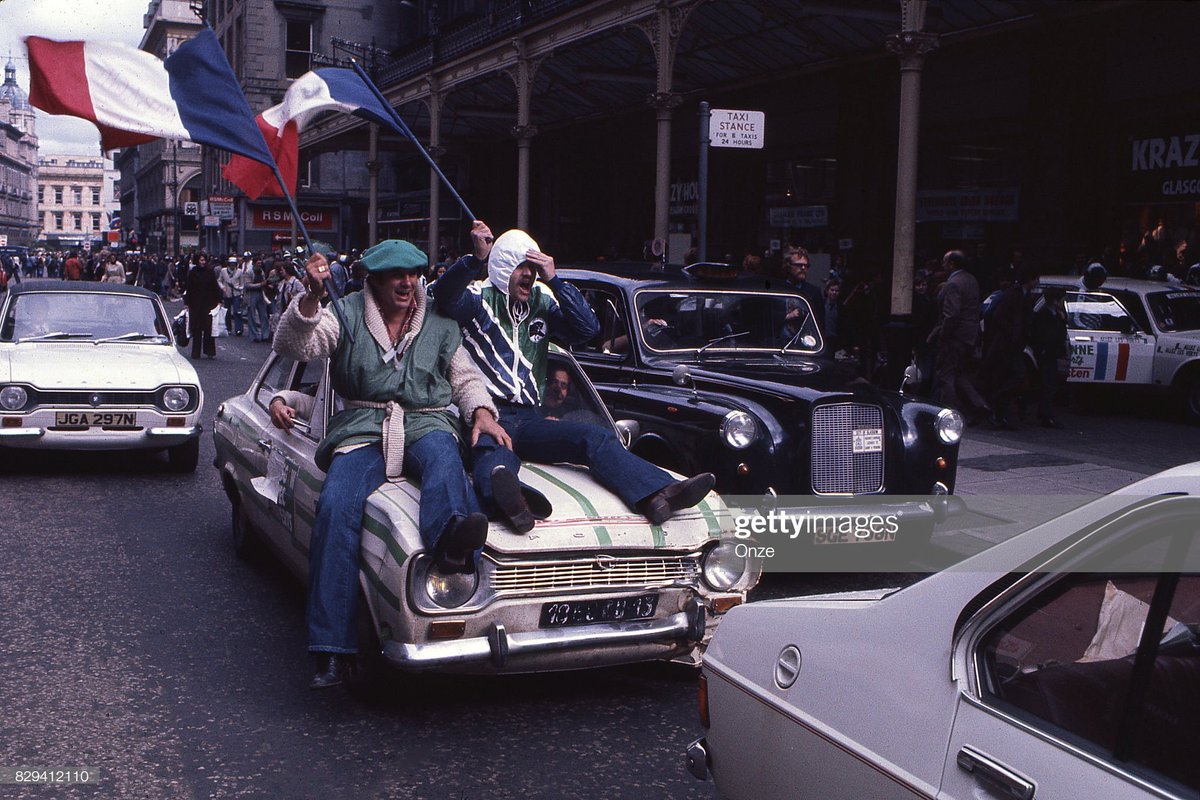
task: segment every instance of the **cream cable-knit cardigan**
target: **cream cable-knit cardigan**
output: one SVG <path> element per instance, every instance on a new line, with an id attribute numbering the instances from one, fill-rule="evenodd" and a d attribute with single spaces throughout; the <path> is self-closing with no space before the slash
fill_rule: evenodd
<path id="1" fill-rule="evenodd" d="M 303 315 L 300 310 L 301 295 L 294 299 L 281 316 L 274 338 L 274 349 L 282 355 L 305 362 L 328 357 L 335 351 L 340 335 L 340 325 L 336 316 L 327 308 L 320 308 L 317 314 L 311 317 Z M 482 375 L 467 352 L 460 346 L 452 357 L 448 377 L 452 391 L 452 398 L 466 424 L 473 424 L 475 411 L 480 408 L 488 409 L 497 420 L 499 416 Z M 364 321 L 381 354 L 392 350 L 392 344 L 381 312 L 369 286 L 362 290 L 364 295 Z M 395 356 L 398 360 L 424 324 L 428 297 L 422 289 L 413 294 L 417 304 L 408 332 L 398 343 Z M 391 425 L 385 420 L 385 428 L 392 427 L 391 435 L 385 438 L 385 462 L 398 467 L 388 471 L 399 474 L 398 465 L 402 463 L 404 445 L 403 424 L 400 416 L 400 425 Z"/>

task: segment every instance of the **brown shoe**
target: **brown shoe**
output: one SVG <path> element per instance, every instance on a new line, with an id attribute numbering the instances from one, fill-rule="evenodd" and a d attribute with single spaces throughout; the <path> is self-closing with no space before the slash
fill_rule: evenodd
<path id="1" fill-rule="evenodd" d="M 505 466 L 496 466 L 491 473 L 493 497 L 497 506 L 517 533 L 527 533 L 534 527 L 535 519 L 522 492 L 517 476 Z"/>
<path id="2" fill-rule="evenodd" d="M 674 482 L 642 501 L 641 510 L 652 524 L 660 525 L 671 517 L 673 512 L 696 505 L 709 493 L 715 484 L 715 476 L 711 473 L 703 473 L 681 481 Z"/>

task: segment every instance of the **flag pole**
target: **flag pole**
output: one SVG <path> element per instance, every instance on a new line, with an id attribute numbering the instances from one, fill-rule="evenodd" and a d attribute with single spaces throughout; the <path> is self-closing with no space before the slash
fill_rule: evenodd
<path id="1" fill-rule="evenodd" d="M 392 120 L 401 133 L 410 139 L 467 215 L 473 221 L 476 217 L 468 206 L 431 156 L 397 112 L 386 99 L 378 88 L 369 78 L 359 63 L 351 58 L 351 63 L 359 76 L 371 90 L 384 108 L 389 112 Z M 440 213 L 439 209 L 431 209 L 432 214 Z"/>
<path id="2" fill-rule="evenodd" d="M 304 224 L 293 197 L 276 163 L 273 160 L 270 166 L 285 198 L 288 203 L 293 219 L 298 227 L 304 240 L 307 251 L 312 254 L 314 250 L 310 236 Z M 324 278 L 323 285 L 331 300 L 331 304 L 340 324 L 341 330 L 353 345 L 354 338 L 343 312 L 337 290 L 330 278 Z M 297 276 L 302 280 L 308 276 L 293 259 L 292 266 Z"/>

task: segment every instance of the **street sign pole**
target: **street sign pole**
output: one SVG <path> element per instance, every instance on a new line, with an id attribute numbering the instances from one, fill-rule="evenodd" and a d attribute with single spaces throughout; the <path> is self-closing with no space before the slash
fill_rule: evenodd
<path id="1" fill-rule="evenodd" d="M 709 102 L 701 101 L 699 105 L 700 133 L 698 180 L 698 260 L 702 262 L 707 261 L 707 206 L 708 184 L 708 160 L 710 141 L 710 130 L 711 116 Z"/>

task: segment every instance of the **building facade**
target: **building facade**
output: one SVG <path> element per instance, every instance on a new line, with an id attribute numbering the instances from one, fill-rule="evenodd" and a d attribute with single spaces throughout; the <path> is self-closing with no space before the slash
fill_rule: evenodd
<path id="1" fill-rule="evenodd" d="M 17 84 L 15 67 L 11 61 L 5 65 L 3 84 L 0 88 L 0 235 L 8 245 L 32 246 L 35 242 L 39 227 L 37 188 L 38 174 L 36 123 L 33 109 L 24 90 Z"/>
<path id="2" fill-rule="evenodd" d="M 39 182 L 37 210 L 40 221 L 40 239 L 49 249 L 87 248 L 106 243 L 113 197 L 113 167 L 111 161 L 98 155 L 45 155 L 38 160 Z"/>
<path id="3" fill-rule="evenodd" d="M 321 66 L 347 66 L 351 56 L 371 62 L 373 53 L 391 51 L 401 34 L 400 18 L 407 4 L 366 0 L 329 3 L 312 0 L 212 0 L 204 5 L 207 19 L 217 36 L 255 114 L 279 103 L 292 79 Z M 337 248 L 362 245 L 367 225 L 367 188 L 374 169 L 382 193 L 395 197 L 397 186 L 393 155 L 385 153 L 370 164 L 364 135 L 363 147 L 310 152 L 301 160 L 296 199 L 303 221 L 313 239 Z M 222 177 L 220 167 L 228 162 L 229 154 L 204 147 L 201 204 L 203 214 L 202 244 L 211 251 L 267 250 L 291 244 L 293 232 L 290 210 L 282 198 L 265 196 L 252 201 Z"/>
<path id="4" fill-rule="evenodd" d="M 199 244 L 198 198 L 200 194 L 201 148 L 193 143 L 161 139 L 148 143 L 124 149 L 114 159 L 120 174 L 120 227 L 122 244 L 132 249 L 144 249 L 150 252 L 175 254 Z M 188 0 L 151 0 L 143 19 L 144 34 L 139 48 L 164 60 L 181 44 L 195 35 L 202 27 L 201 19 L 192 11 Z"/>

